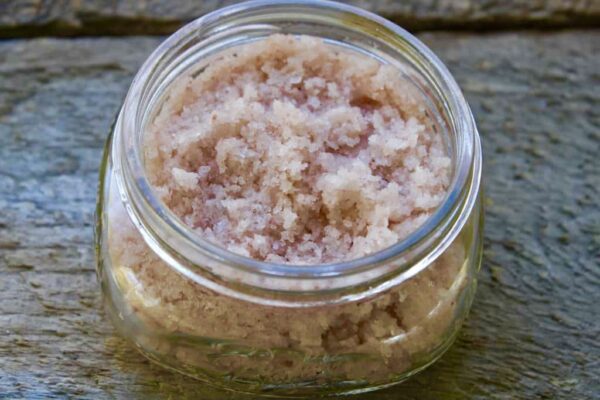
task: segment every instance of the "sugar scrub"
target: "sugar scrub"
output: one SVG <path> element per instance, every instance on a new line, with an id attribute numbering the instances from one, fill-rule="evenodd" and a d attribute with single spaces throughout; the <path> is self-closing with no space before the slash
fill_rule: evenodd
<path id="1" fill-rule="evenodd" d="M 198 235 L 233 252 L 259 260 L 288 264 L 318 264 L 345 261 L 371 254 L 399 242 L 422 224 L 443 200 L 449 184 L 451 163 L 442 138 L 421 97 L 397 69 L 367 56 L 326 44 L 318 38 L 275 35 L 219 53 L 201 73 L 178 78 L 147 129 L 143 150 L 148 178 L 165 205 Z M 107 243 L 112 275 L 122 301 L 116 306 L 119 316 L 144 353 L 187 373 L 228 387 L 235 381 L 242 385 L 318 385 L 341 382 L 364 385 L 391 382 L 420 366 L 448 345 L 465 314 L 461 311 L 470 298 L 472 231 L 466 228 L 429 267 L 378 295 L 351 302 L 307 308 L 286 308 L 248 302 L 219 294 L 179 274 L 147 246 L 122 204 L 112 179 L 107 202 L 108 218 Z"/>
<path id="2" fill-rule="evenodd" d="M 221 55 L 198 76 L 180 79 L 149 130 L 145 146 L 146 166 L 150 180 L 166 205 L 201 236 L 241 255 L 271 262 L 301 264 L 320 264 L 358 258 L 390 246 L 404 238 L 424 221 L 443 199 L 448 185 L 451 161 L 444 147 L 443 139 L 427 116 L 422 101 L 397 70 L 370 57 L 328 46 L 318 38 L 275 35 L 267 39 L 240 47 Z"/>
<path id="3" fill-rule="evenodd" d="M 114 224 L 109 224 L 109 246 L 116 284 L 123 296 L 119 318 L 127 322 L 127 329 L 135 333 L 135 344 L 152 357 L 164 363 L 164 358 L 176 360 L 176 365 L 183 365 L 185 372 L 219 385 L 221 380 L 239 379 L 244 382 L 267 382 L 273 384 L 296 384 L 307 381 L 317 385 L 341 381 L 360 380 L 375 384 L 389 381 L 417 366 L 428 353 L 447 345 L 460 325 L 457 311 L 470 291 L 466 291 L 469 275 L 466 261 L 467 255 L 461 239 L 455 241 L 443 255 L 425 270 L 409 280 L 373 298 L 345 304 L 296 309 L 261 305 L 238 300 L 214 292 L 182 276 L 149 249 L 129 219 L 118 198 L 112 198 Z"/>

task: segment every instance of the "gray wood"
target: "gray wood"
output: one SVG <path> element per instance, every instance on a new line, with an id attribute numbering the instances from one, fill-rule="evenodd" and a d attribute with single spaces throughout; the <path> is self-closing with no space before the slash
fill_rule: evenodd
<path id="1" fill-rule="evenodd" d="M 175 0 L 166 2 L 162 0 L 27 0 L 2 0 L 0 4 L 0 37 L 10 37 L 52 35 L 83 35 L 165 34 L 173 31 L 185 22 L 225 5 L 234 3 L 239 0 Z M 397 22 L 411 30 L 470 29 L 499 29 L 589 26 L 600 26 L 600 0 L 594 0 L 421 0 L 344 0 L 380 14 Z"/>
<path id="2" fill-rule="evenodd" d="M 447 63 L 466 93 L 478 121 L 484 144 L 487 217 L 484 264 L 472 313 L 456 344 L 435 366 L 401 386 L 360 399 L 600 399 L 600 305 L 600 213 L 598 204 L 600 181 L 600 61 L 600 31 L 567 31 L 556 33 L 517 33 L 478 35 L 440 33 L 420 35 Z M 119 39 L 43 39 L 0 42 L 0 399 L 26 398 L 147 399 L 189 398 L 224 399 L 233 397 L 149 364 L 113 330 L 103 313 L 94 270 L 92 228 L 98 165 L 105 136 L 134 72 L 160 39 L 152 38 L 123 38 Z"/>

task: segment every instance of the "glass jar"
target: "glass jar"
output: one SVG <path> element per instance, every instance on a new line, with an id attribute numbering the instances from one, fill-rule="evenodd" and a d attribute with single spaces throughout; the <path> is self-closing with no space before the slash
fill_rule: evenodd
<path id="1" fill-rule="evenodd" d="M 433 363 L 450 346 L 470 307 L 481 257 L 482 214 L 480 197 L 481 155 L 480 142 L 471 111 L 453 78 L 437 57 L 412 35 L 386 20 L 365 11 L 340 3 L 313 1 L 255 1 L 224 8 L 191 22 L 162 43 L 142 66 L 132 84 L 109 137 L 101 169 L 96 230 L 98 273 L 108 310 L 118 330 L 148 358 L 164 366 L 222 388 L 249 393 L 295 397 L 364 392 L 398 383 Z M 170 84 L 181 74 L 200 73 L 206 60 L 224 49 L 271 35 L 277 32 L 318 36 L 330 43 L 359 51 L 398 68 L 424 99 L 452 159 L 451 183 L 445 199 L 428 220 L 405 240 L 381 251 L 353 261 L 311 266 L 282 265 L 250 259 L 225 250 L 199 237 L 159 201 L 144 173 L 142 144 L 145 128 L 164 99 Z"/>

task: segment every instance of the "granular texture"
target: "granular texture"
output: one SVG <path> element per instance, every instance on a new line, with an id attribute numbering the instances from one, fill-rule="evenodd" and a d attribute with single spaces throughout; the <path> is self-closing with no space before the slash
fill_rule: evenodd
<path id="1" fill-rule="evenodd" d="M 224 52 L 196 76 L 179 79 L 149 129 L 145 145 L 146 166 L 150 180 L 168 207 L 201 236 L 241 255 L 272 262 L 303 264 L 318 264 L 358 258 L 397 243 L 418 227 L 442 201 L 447 189 L 451 161 L 445 150 L 442 136 L 426 114 L 422 99 L 398 70 L 367 56 L 326 45 L 318 38 L 276 35 Z"/>
<path id="2" fill-rule="evenodd" d="M 463 310 L 471 293 L 470 248 L 466 247 L 466 236 L 462 235 L 435 261 L 419 274 L 381 294 L 361 301 L 309 308 L 284 308 L 251 303 L 219 294 L 181 275 L 148 247 L 135 226 L 131 223 L 118 195 L 118 191 L 113 186 L 109 203 L 108 246 L 113 278 L 119 293 L 113 300 L 117 305 L 120 321 L 137 345 L 163 362 L 182 368 L 191 374 L 219 383 L 217 376 L 268 383 L 329 382 L 359 380 L 374 384 L 391 380 L 415 367 L 433 351 L 448 344 L 464 316 Z"/>
<path id="3" fill-rule="evenodd" d="M 398 71 L 370 58 L 326 45 L 318 39 L 278 35 L 219 54 L 199 75 L 178 80 L 149 128 L 144 148 L 148 177 L 168 207 L 199 235 L 237 253 L 268 261 L 309 264 L 346 260 L 374 252 L 398 242 L 423 223 L 443 198 L 448 185 L 450 162 L 441 139 L 417 94 Z M 113 298 L 121 322 L 140 347 L 157 359 L 213 381 L 240 379 L 246 382 L 315 384 L 355 380 L 374 384 L 390 381 L 420 365 L 431 352 L 447 344 L 458 327 L 470 295 L 472 230 L 464 229 L 454 242 L 423 271 L 382 293 L 358 301 L 310 308 L 285 308 L 247 302 L 219 294 L 179 274 L 148 247 L 127 214 L 112 177 L 108 200 L 108 256 L 118 295 Z"/>

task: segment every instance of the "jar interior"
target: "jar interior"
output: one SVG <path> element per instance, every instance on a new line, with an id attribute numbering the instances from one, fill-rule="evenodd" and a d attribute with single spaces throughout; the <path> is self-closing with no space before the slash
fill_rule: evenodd
<path id="1" fill-rule="evenodd" d="M 372 15 L 360 14 L 326 2 L 299 4 L 262 2 L 247 10 L 243 5 L 231 8 L 221 15 L 208 15 L 187 25 L 166 41 L 151 55 L 136 77 L 124 105 L 123 114 L 128 116 L 123 125 L 122 146 L 125 152 L 123 170 L 131 170 L 133 194 L 145 208 L 140 214 L 149 215 L 147 226 L 161 233 L 174 258 L 183 257 L 188 266 L 218 264 L 224 258 L 237 269 L 250 271 L 246 279 L 251 282 L 256 271 L 263 275 L 254 282 L 260 287 L 268 278 L 268 288 L 281 289 L 280 280 L 290 277 L 297 279 L 319 279 L 333 276 L 356 277 L 355 282 L 360 282 L 389 273 L 391 267 L 365 277 L 363 273 L 372 266 L 384 264 L 400 254 L 405 255 L 403 268 L 407 268 L 435 245 L 434 241 L 444 240 L 437 254 L 450 243 L 447 233 L 452 230 L 456 235 L 458 227 L 453 221 L 459 215 L 472 178 L 473 150 L 477 145 L 469 110 L 458 88 L 446 69 L 432 53 L 407 33 L 387 22 Z M 443 139 L 452 163 L 449 189 L 440 206 L 418 230 L 395 245 L 366 257 L 336 264 L 319 264 L 316 268 L 261 262 L 220 250 L 195 234 L 172 212 L 162 204 L 146 177 L 144 169 L 144 147 L 145 133 L 169 95 L 169 90 L 180 77 L 201 74 L 214 57 L 224 50 L 262 39 L 275 33 L 316 36 L 334 47 L 365 54 L 395 67 L 418 96 L 422 98 L 427 112 L 431 118 L 431 126 Z M 208 260 L 213 253 L 218 253 L 218 260 Z M 198 246 L 203 248 L 202 255 L 197 252 Z"/>

